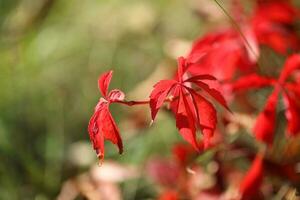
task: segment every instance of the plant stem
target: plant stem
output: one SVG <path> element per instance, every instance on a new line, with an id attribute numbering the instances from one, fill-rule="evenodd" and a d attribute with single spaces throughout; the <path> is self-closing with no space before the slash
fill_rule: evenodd
<path id="1" fill-rule="evenodd" d="M 220 8 L 229 19 L 233 25 L 239 33 L 244 41 L 246 45 L 250 49 L 251 53 L 256 57 L 254 58 L 258 58 L 258 56 L 255 51 L 252 47 L 248 41 L 246 37 L 243 33 L 239 25 L 227 11 L 220 3 L 218 0 L 214 0 L 214 1 Z"/>
<path id="2" fill-rule="evenodd" d="M 141 101 L 115 101 L 115 103 L 118 103 L 123 104 L 129 106 L 142 105 L 149 104 L 150 101 L 148 100 L 145 100 Z"/>
<path id="3" fill-rule="evenodd" d="M 122 101 L 114 101 L 114 103 L 118 103 L 129 106 L 143 105 L 151 103 L 150 102 L 150 100 L 133 101 L 128 101 L 124 100 Z M 164 101 L 164 103 L 167 102 L 171 102 L 179 98 L 179 96 L 173 97 L 175 96 L 171 96 L 167 97 Z M 201 90 L 202 89 L 196 88 L 194 91 L 196 92 Z M 186 95 L 184 96 L 190 95 L 190 93 L 188 92 L 184 94 Z M 190 89 L 192 89 L 191 87 Z"/>

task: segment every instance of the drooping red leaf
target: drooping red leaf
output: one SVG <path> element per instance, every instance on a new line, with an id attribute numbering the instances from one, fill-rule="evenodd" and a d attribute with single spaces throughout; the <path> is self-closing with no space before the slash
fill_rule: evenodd
<path id="1" fill-rule="evenodd" d="M 255 89 L 264 87 L 269 86 L 271 86 L 275 81 L 274 79 L 261 76 L 260 76 L 256 74 L 249 74 L 251 75 L 247 75 L 240 78 L 232 84 L 231 85 L 231 89 L 234 91 L 244 90 L 251 89 Z"/>
<path id="2" fill-rule="evenodd" d="M 94 149 L 95 149 L 100 160 L 104 159 L 104 140 L 106 139 L 111 141 L 112 143 L 117 145 L 119 149 L 119 151 L 120 155 L 123 151 L 123 146 L 121 138 L 119 134 L 119 131 L 111 115 L 108 107 L 109 103 L 104 100 L 100 100 L 100 101 L 97 106 L 97 109 L 95 113 L 92 117 L 90 121 L 88 129 L 89 131 L 91 141 L 93 144 Z"/>
<path id="3" fill-rule="evenodd" d="M 104 73 L 99 77 L 98 82 L 98 86 L 100 91 L 105 98 L 107 95 L 109 85 L 112 77 L 113 71 L 109 71 L 105 73 Z"/>
<path id="4" fill-rule="evenodd" d="M 104 102 L 100 100 L 96 107 L 95 112 L 91 118 L 89 122 L 88 129 L 89 134 L 93 147 L 98 155 L 104 155 L 104 138 L 103 134 L 99 134 L 99 129 L 98 125 L 97 120 L 102 109 Z"/>
<path id="5" fill-rule="evenodd" d="M 288 133 L 291 135 L 295 135 L 299 132 L 300 128 L 299 122 L 300 118 L 300 107 L 298 99 L 300 98 L 300 89 L 298 81 L 297 76 L 293 76 L 294 80 L 290 81 L 288 80 L 289 76 L 294 75 L 293 72 L 298 69 L 300 69 L 300 54 L 294 54 L 288 58 L 277 81 L 272 78 L 264 77 L 253 74 L 239 78 L 236 82 L 232 84 L 232 91 L 245 90 L 255 88 L 259 88 L 267 86 L 271 86 L 275 87 L 274 92 L 269 96 L 264 108 L 257 118 L 255 125 L 253 130 L 256 138 L 261 141 L 271 145 L 274 137 L 275 124 L 276 112 L 276 107 L 279 96 L 279 92 L 283 92 L 286 108 L 287 127 Z"/>
<path id="6" fill-rule="evenodd" d="M 255 135 L 256 139 L 257 139 L 270 145 L 272 144 L 274 137 L 275 126 L 276 116 L 276 107 L 278 99 L 278 91 L 275 89 L 271 95 L 269 96 L 264 108 L 257 118 L 256 121 L 253 131 Z"/>
<path id="7" fill-rule="evenodd" d="M 257 194 L 262 183 L 263 177 L 263 156 L 260 154 L 258 154 L 255 158 L 250 168 L 246 174 L 240 186 L 239 190 L 241 194 L 243 199 L 245 198 L 243 197 L 249 197 L 253 196 Z"/>
<path id="8" fill-rule="evenodd" d="M 112 117 L 108 108 L 108 106 L 107 105 L 99 115 L 98 122 L 99 130 L 102 131 L 103 135 L 104 135 L 104 139 L 110 140 L 112 143 L 117 145 L 119 149 L 119 151 L 120 155 L 123 151 L 123 146 L 121 138 L 119 134 L 119 131 L 113 118 Z"/>
<path id="9" fill-rule="evenodd" d="M 89 136 L 95 150 L 100 160 L 104 159 L 104 140 L 110 140 L 113 144 L 117 145 L 120 155 L 123 151 L 123 146 L 121 138 L 119 132 L 118 128 L 109 110 L 109 105 L 112 103 L 124 100 L 125 94 L 121 91 L 117 89 L 112 90 L 107 94 L 110 81 L 112 77 L 112 70 L 103 74 L 99 77 L 98 84 L 100 90 L 104 98 L 100 98 L 100 99 L 96 106 L 94 113 L 90 120 L 88 127 Z"/>

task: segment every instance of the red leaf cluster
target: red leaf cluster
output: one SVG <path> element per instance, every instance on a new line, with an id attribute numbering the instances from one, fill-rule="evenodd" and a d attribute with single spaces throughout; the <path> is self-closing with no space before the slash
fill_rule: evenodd
<path id="1" fill-rule="evenodd" d="M 288 53 L 289 49 L 295 50 L 299 50 L 300 42 L 294 29 L 293 24 L 299 19 L 300 15 L 299 11 L 288 1 L 260 1 L 257 5 L 252 18 L 252 26 L 257 38 L 259 43 L 270 47 L 279 53 L 284 54 Z"/>
<path id="2" fill-rule="evenodd" d="M 239 69 L 241 72 L 247 72 L 252 71 L 256 61 L 256 57 L 259 55 L 256 39 L 252 30 L 248 27 L 244 27 L 243 31 L 247 40 L 251 46 L 251 50 L 246 46 L 244 41 L 239 32 L 232 28 L 227 29 L 210 33 L 202 37 L 195 41 L 189 54 L 187 58 L 189 65 L 188 71 L 193 74 L 210 74 L 214 76 L 220 80 L 231 80 Z"/>
<path id="3" fill-rule="evenodd" d="M 212 75 L 197 75 L 189 78 L 185 78 L 186 70 L 189 67 L 186 59 L 181 56 L 178 60 L 178 65 L 177 80 L 163 80 L 157 83 L 150 95 L 150 104 L 152 120 L 154 120 L 159 110 L 168 96 L 171 101 L 171 107 L 176 119 L 176 125 L 182 137 L 194 147 L 197 151 L 201 151 L 203 147 L 197 139 L 196 132 L 197 128 L 201 129 L 204 139 L 204 148 L 208 148 L 210 145 L 210 139 L 213 135 L 214 131 L 216 127 L 217 119 L 216 111 L 213 105 L 196 90 L 199 89 L 204 91 L 226 108 L 228 108 L 222 94 L 204 82 L 206 80 L 216 80 Z M 196 86 L 196 89 L 191 87 Z"/>
<path id="4" fill-rule="evenodd" d="M 295 73 L 300 67 L 300 54 L 289 54 L 290 50 L 295 51 L 300 50 L 300 41 L 295 29 L 295 22 L 300 19 L 299 9 L 295 8 L 290 1 L 280 0 L 257 0 L 254 12 L 248 18 L 237 1 L 233 1 L 236 5 L 237 26 L 210 33 L 196 40 L 187 56 L 178 58 L 177 74 L 174 79 L 160 81 L 154 85 L 148 100 L 144 101 L 125 101 L 123 92 L 117 89 L 107 92 L 112 76 L 112 70 L 101 75 L 98 82 L 99 88 L 102 95 L 90 120 L 88 128 L 90 138 L 99 158 L 104 159 L 104 141 L 109 140 L 118 147 L 120 154 L 124 150 L 118 128 L 109 110 L 110 103 L 119 103 L 130 106 L 144 104 L 149 104 L 153 122 L 161 107 L 167 102 L 175 118 L 176 126 L 184 140 L 192 146 L 176 146 L 173 151 L 177 162 L 174 166 L 162 162 L 150 167 L 161 183 L 172 185 L 174 177 L 178 176 L 178 166 L 183 168 L 194 155 L 193 150 L 199 152 L 210 147 L 212 138 L 216 129 L 217 121 L 217 111 L 211 100 L 217 101 L 222 106 L 229 110 L 221 89 L 216 89 L 214 83 L 218 80 L 230 82 L 230 88 L 233 93 L 244 90 L 272 87 L 272 92 L 266 99 L 265 105 L 257 117 L 253 130 L 256 139 L 269 145 L 273 144 L 276 125 L 277 108 L 281 98 L 285 107 L 284 111 L 287 122 L 286 132 L 288 136 L 295 136 L 300 134 L 300 73 Z M 260 195 L 258 191 L 263 179 L 263 169 L 266 165 L 263 154 L 258 153 L 239 188 L 242 199 L 249 199 Z M 257 62 L 261 52 L 260 45 L 267 46 L 282 55 L 289 55 L 277 78 L 259 75 L 256 71 Z M 167 190 L 158 199 L 179 199 L 179 191 Z M 161 172 L 168 175 L 163 180 Z M 198 135 L 198 131 L 202 133 L 202 140 Z M 292 174 L 289 168 L 285 172 Z"/>
<path id="5" fill-rule="evenodd" d="M 282 93 L 283 98 L 286 109 L 285 108 L 285 113 L 287 120 L 287 133 L 291 136 L 296 135 L 300 133 L 300 112 L 299 91 L 300 86 L 299 82 L 293 80 L 288 80 L 292 74 L 295 70 L 300 69 L 300 54 L 294 54 L 288 58 L 286 62 L 283 67 L 282 71 L 278 79 L 267 77 L 260 76 L 256 74 L 253 74 L 242 77 L 232 84 L 233 91 L 245 90 L 252 89 L 256 89 L 270 86 L 275 88 L 268 98 L 262 111 L 259 115 L 256 122 L 253 130 L 257 139 L 268 144 L 272 144 L 274 136 L 275 127 L 276 121 L 276 108 L 278 101 L 279 93 Z"/>
<path id="6" fill-rule="evenodd" d="M 209 74 L 214 76 L 220 80 L 230 80 L 239 73 L 245 74 L 246 73 L 254 72 L 254 67 L 257 63 L 260 54 L 259 45 L 265 45 L 282 54 L 287 54 L 291 50 L 296 51 L 300 49 L 300 42 L 294 24 L 300 17 L 300 11 L 288 1 L 280 0 L 258 0 L 255 9 L 251 16 L 247 18 L 240 17 L 246 15 L 240 7 L 234 4 L 239 4 L 239 1 L 233 1 L 235 10 L 234 11 L 237 16 L 237 22 L 240 28 L 229 28 L 219 31 L 211 32 L 200 38 L 195 41 L 187 58 L 189 65 L 188 71 L 193 74 Z"/>

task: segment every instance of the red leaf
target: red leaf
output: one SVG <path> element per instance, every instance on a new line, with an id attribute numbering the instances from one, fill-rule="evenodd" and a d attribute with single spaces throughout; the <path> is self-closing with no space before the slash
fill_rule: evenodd
<path id="1" fill-rule="evenodd" d="M 255 125 L 253 130 L 257 139 L 268 144 L 272 144 L 274 137 L 275 126 L 276 114 L 276 107 L 278 99 L 278 91 L 275 89 L 271 95 L 269 96 L 264 108 L 257 118 Z"/>
<path id="2" fill-rule="evenodd" d="M 116 125 L 114 120 L 111 115 L 109 108 L 110 103 L 124 100 L 125 94 L 121 91 L 116 89 L 109 92 L 109 94 L 107 95 L 109 84 L 111 80 L 113 71 L 109 71 L 101 75 L 98 81 L 98 85 L 102 95 L 107 99 L 101 98 L 95 108 L 94 113 L 90 120 L 88 127 L 89 136 L 94 148 L 95 149 L 100 160 L 104 159 L 104 140 L 110 140 L 114 145 L 115 143 L 118 147 L 120 155 L 123 151 L 123 146 L 119 131 Z"/>
<path id="3" fill-rule="evenodd" d="M 119 131 L 108 109 L 109 103 L 102 99 L 101 99 L 97 106 L 95 113 L 92 117 L 90 121 L 89 126 L 88 128 L 91 141 L 93 144 L 93 146 L 97 153 L 97 155 L 101 161 L 104 157 L 104 139 L 110 140 L 112 143 L 117 145 L 119 149 L 119 151 L 120 155 L 123 151 L 123 147 L 121 138 L 119 134 Z"/>
<path id="4" fill-rule="evenodd" d="M 179 199 L 179 195 L 176 191 L 170 190 L 166 190 L 168 191 L 165 191 L 161 194 L 159 195 L 158 200 L 179 200 L 180 198 Z"/>
<path id="5" fill-rule="evenodd" d="M 191 158 L 197 154 L 194 153 L 196 153 L 194 149 L 189 145 L 182 143 L 177 143 L 179 144 L 175 144 L 172 150 L 173 154 L 175 158 L 178 162 L 179 164 L 183 166 L 187 164 L 190 159 Z"/>
<path id="6" fill-rule="evenodd" d="M 293 94 L 294 98 L 300 97 L 300 82 L 298 83 L 285 83 L 285 85 L 284 85 L 286 89 L 289 93 Z"/>
<path id="7" fill-rule="evenodd" d="M 197 112 L 197 117 L 199 125 L 203 135 L 204 135 L 204 147 L 205 149 L 209 147 L 210 147 L 210 139 L 211 139 L 216 128 L 217 120 L 217 116 L 216 111 L 212 104 L 200 95 L 195 92 L 191 93 Z"/>
<path id="8" fill-rule="evenodd" d="M 198 143 L 196 139 L 196 129 L 194 115 L 192 111 L 190 106 L 191 104 L 186 97 L 182 88 L 180 88 L 179 101 L 178 99 L 177 109 L 177 113 L 175 113 L 176 122 L 176 126 L 178 129 L 183 138 L 192 145 L 195 149 L 199 151 L 200 149 Z"/>
<path id="9" fill-rule="evenodd" d="M 172 80 L 161 80 L 163 81 L 159 81 L 154 87 L 150 95 L 150 102 L 151 114 L 152 120 L 154 120 L 156 116 L 158 111 L 163 104 L 166 98 L 176 83 L 176 81 Z"/>
<path id="10" fill-rule="evenodd" d="M 259 4 L 258 9 L 255 11 L 257 12 L 256 15 L 258 15 L 265 19 L 270 20 L 268 21 L 276 22 L 284 24 L 292 24 L 297 16 L 297 12 L 295 7 L 294 7 L 289 3 L 285 0 L 285 2 L 278 2 L 273 1 L 273 2 Z"/>
<path id="11" fill-rule="evenodd" d="M 227 105 L 226 101 L 223 96 L 220 92 L 213 88 L 210 88 L 209 85 L 201 81 L 193 81 L 193 83 L 194 83 L 199 87 L 205 91 L 211 96 L 224 107 L 228 110 L 230 111 L 229 107 Z"/>
<path id="12" fill-rule="evenodd" d="M 262 184 L 263 174 L 263 156 L 259 154 L 258 154 L 252 164 L 250 168 L 244 178 L 240 186 L 239 190 L 242 195 L 242 197 L 249 197 L 257 194 L 259 190 L 260 185 Z"/>
<path id="13" fill-rule="evenodd" d="M 104 73 L 99 77 L 98 82 L 98 86 L 100 91 L 105 98 L 107 95 L 109 85 L 112 77 L 113 71 L 109 71 L 109 72 Z"/>
<path id="14" fill-rule="evenodd" d="M 300 133 L 300 107 L 298 104 L 297 106 L 296 100 L 292 99 L 288 94 L 284 93 L 283 95 L 286 108 L 285 114 L 287 119 L 287 126 L 288 134 L 292 136 L 294 136 Z"/>
<path id="15" fill-rule="evenodd" d="M 202 147 L 197 140 L 196 133 L 196 128 L 199 127 L 202 131 L 204 138 L 206 147 L 208 147 L 210 138 L 211 138 L 216 127 L 216 111 L 211 103 L 196 93 L 192 87 L 191 89 L 191 83 L 195 83 L 200 85 L 200 87 L 208 93 L 225 107 L 228 108 L 224 99 L 220 92 L 211 88 L 205 83 L 198 80 L 204 80 L 202 79 L 215 80 L 214 76 L 207 75 L 197 75 L 183 81 L 183 77 L 188 66 L 185 58 L 181 57 L 178 60 L 178 65 L 177 80 L 164 80 L 159 82 L 155 85 L 150 97 L 150 105 L 152 118 L 153 120 L 168 95 L 172 96 L 170 105 L 176 119 L 176 125 L 183 138 L 193 146 L 196 150 L 200 151 Z"/>
<path id="16" fill-rule="evenodd" d="M 246 90 L 244 89 L 260 88 L 268 86 L 271 86 L 275 81 L 274 79 L 263 77 L 256 74 L 249 74 L 251 75 L 244 76 L 241 78 L 240 78 L 232 84 L 231 83 L 231 88 L 233 91 Z"/>
<path id="17" fill-rule="evenodd" d="M 93 145 L 93 147 L 96 151 L 97 155 L 104 155 L 104 139 L 103 134 L 99 134 L 99 128 L 97 122 L 100 112 L 103 106 L 104 102 L 101 102 L 101 99 L 100 102 L 97 104 L 95 112 L 91 118 L 89 122 L 88 129 L 90 139 Z"/>
<path id="18" fill-rule="evenodd" d="M 108 108 L 108 106 L 106 106 L 104 110 L 101 113 L 100 111 L 99 117 L 97 123 L 98 121 L 99 130 L 102 131 L 103 135 L 104 135 L 104 139 L 110 140 L 112 143 L 117 145 L 119 149 L 119 151 L 120 155 L 123 151 L 123 146 L 121 138 L 119 134 L 119 131 L 117 127 L 113 118 L 112 117 Z"/>
<path id="19" fill-rule="evenodd" d="M 202 80 L 217 80 L 215 77 L 208 74 L 199 74 L 201 75 L 196 75 L 189 78 L 183 81 L 186 82 L 190 82 Z"/>
<path id="20" fill-rule="evenodd" d="M 250 56 L 246 47 L 238 32 L 233 29 L 227 29 L 227 30 L 211 33 L 197 40 L 193 45 L 192 49 L 187 58 L 188 68 L 187 70 L 192 74 L 210 74 L 214 76 L 220 80 L 226 80 L 231 79 L 238 70 L 247 71 L 251 70 L 254 63 L 250 53 Z M 255 42 L 251 42 L 255 45 L 251 45 L 252 49 L 256 49 L 256 44 Z M 247 34 L 247 36 L 252 34 Z M 246 39 L 249 41 L 249 38 Z"/>
<path id="21" fill-rule="evenodd" d="M 298 69 L 299 71 L 300 67 L 300 54 L 296 54 L 289 56 L 285 63 L 281 73 L 280 76 L 279 80 L 281 83 L 285 81 L 292 73 L 293 71 Z"/>
<path id="22" fill-rule="evenodd" d="M 267 86 L 274 86 L 275 88 L 274 92 L 269 96 L 263 111 L 258 116 L 253 130 L 257 139 L 270 145 L 271 145 L 274 138 L 274 134 L 276 113 L 276 107 L 278 99 L 278 95 L 281 90 L 284 94 L 284 102 L 286 106 L 287 129 L 290 135 L 296 135 L 300 130 L 299 119 L 300 121 L 300 105 L 296 102 L 300 95 L 299 83 L 294 81 L 289 82 L 285 82 L 294 70 L 300 69 L 300 54 L 294 54 L 287 59 L 278 80 L 273 79 L 259 76 L 254 74 L 240 78 L 239 80 L 232 84 L 232 89 L 235 91 L 244 89 L 255 88 L 259 88 Z"/>

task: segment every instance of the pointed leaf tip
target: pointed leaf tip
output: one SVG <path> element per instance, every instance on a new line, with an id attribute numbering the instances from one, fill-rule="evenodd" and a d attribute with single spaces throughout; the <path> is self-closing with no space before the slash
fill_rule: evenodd
<path id="1" fill-rule="evenodd" d="M 111 70 L 109 71 L 104 73 L 100 75 L 100 76 L 98 80 L 98 86 L 101 93 L 105 98 L 107 95 L 108 89 L 113 73 L 113 71 Z"/>

